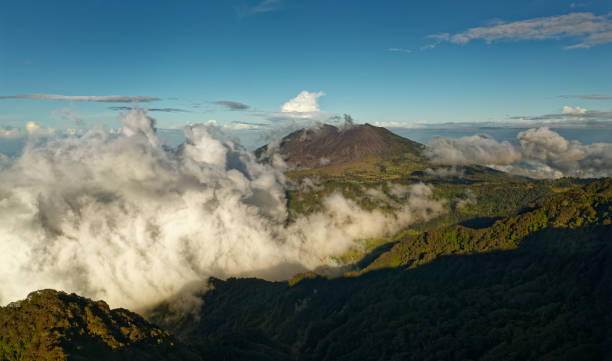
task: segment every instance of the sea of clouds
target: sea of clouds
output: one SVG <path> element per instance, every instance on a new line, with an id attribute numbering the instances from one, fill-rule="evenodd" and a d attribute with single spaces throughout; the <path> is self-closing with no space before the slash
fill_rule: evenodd
<path id="1" fill-rule="evenodd" d="M 104 299 L 113 307 L 142 309 L 167 299 L 194 283 L 200 283 L 208 277 L 255 276 L 271 279 L 284 279 L 300 271 L 337 266 L 335 257 L 360 244 L 361 240 L 393 233 L 414 222 L 431 218 L 445 211 L 446 203 L 432 199 L 432 188 L 424 184 L 395 187 L 393 197 L 401 201 L 396 212 L 368 211 L 336 192 L 323 200 L 323 210 L 287 224 L 286 193 L 290 186 L 283 173 L 282 161 L 265 164 L 257 162 L 253 155 L 213 126 L 197 124 L 184 127 L 186 143 L 174 148 L 165 147 L 158 137 L 153 120 L 142 109 L 132 109 L 122 120 L 122 132 L 111 135 L 102 128 L 95 128 L 82 135 L 52 136 L 30 139 L 20 155 L 14 158 L 0 156 L 0 305 L 23 298 L 31 291 L 43 288 L 59 289 L 96 299 Z"/>

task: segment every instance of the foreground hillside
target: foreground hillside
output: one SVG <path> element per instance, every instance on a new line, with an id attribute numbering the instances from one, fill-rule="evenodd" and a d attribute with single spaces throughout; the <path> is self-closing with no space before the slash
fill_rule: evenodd
<path id="1" fill-rule="evenodd" d="M 380 360 L 386 359 L 419 360 L 601 360 L 612 356 L 612 312 L 612 224 L 612 179 L 607 179 L 548 198 L 521 214 L 501 220 L 488 227 L 477 230 L 455 226 L 404 240 L 377 259 L 361 275 L 329 279 L 310 274 L 297 276 L 288 283 L 274 283 L 253 279 L 210 280 L 212 290 L 202 296 L 204 305 L 198 321 L 187 320 L 168 326 L 186 341 L 197 345 L 209 359 Z"/>
<path id="2" fill-rule="evenodd" d="M 25 300 L 12 303 L 0 310 L 0 360 L 200 360 L 198 356 L 190 351 L 166 331 L 152 325 L 139 315 L 124 309 L 112 309 L 103 301 L 94 301 L 71 294 L 49 290 L 41 290 L 31 293 Z"/>

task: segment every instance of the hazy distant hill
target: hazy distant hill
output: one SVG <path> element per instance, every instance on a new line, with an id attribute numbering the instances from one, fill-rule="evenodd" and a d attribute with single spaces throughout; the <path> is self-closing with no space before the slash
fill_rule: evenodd
<path id="1" fill-rule="evenodd" d="M 397 135 L 382 127 L 376 127 L 369 124 L 359 125 L 350 125 L 340 128 L 327 124 L 316 127 L 299 130 L 284 137 L 279 144 L 279 151 L 291 168 L 313 168 L 342 165 L 357 162 L 371 156 L 386 158 L 401 156 L 405 154 L 410 154 L 420 158 L 423 149 L 423 145 Z M 264 155 L 268 145 L 256 150 L 256 154 Z"/>

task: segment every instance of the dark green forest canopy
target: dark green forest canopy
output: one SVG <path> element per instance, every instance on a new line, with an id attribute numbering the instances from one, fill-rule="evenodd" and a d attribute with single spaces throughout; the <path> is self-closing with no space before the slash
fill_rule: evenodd
<path id="1" fill-rule="evenodd" d="M 608 358 L 611 342 L 612 259 L 610 245 L 612 238 L 612 179 L 605 179 L 543 199 L 521 214 L 499 220 L 489 227 L 478 229 L 453 226 L 405 238 L 356 276 L 327 278 L 311 274 L 298 275 L 288 283 L 275 283 L 254 279 L 210 280 L 212 290 L 202 296 L 204 303 L 199 320 L 182 320 L 176 330 L 171 324 L 166 326 L 180 333 L 183 339 L 199 346 L 203 353 L 214 359 L 336 359 L 359 360 L 398 359 L 421 360 L 524 360 L 533 359 L 556 360 L 595 360 Z"/>

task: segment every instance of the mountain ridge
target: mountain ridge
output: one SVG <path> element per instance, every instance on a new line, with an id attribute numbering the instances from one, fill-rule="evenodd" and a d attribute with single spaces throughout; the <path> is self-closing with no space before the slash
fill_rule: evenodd
<path id="1" fill-rule="evenodd" d="M 45 289 L 32 292 L 23 300 L 11 303 L 0 309 L 0 360 L 162 360 L 201 360 L 198 356 L 192 352 L 167 331 L 151 324 L 138 314 L 122 308 L 112 309 L 103 301 L 96 301 L 76 295 L 50 289 Z"/>

